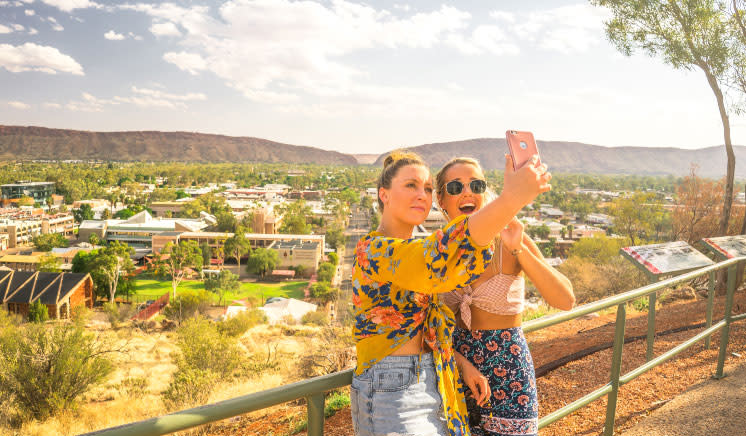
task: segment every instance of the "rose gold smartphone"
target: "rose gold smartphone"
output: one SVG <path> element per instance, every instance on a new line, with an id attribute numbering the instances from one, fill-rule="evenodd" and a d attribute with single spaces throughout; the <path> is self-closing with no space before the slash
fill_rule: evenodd
<path id="1" fill-rule="evenodd" d="M 509 130 L 506 133 L 506 140 L 509 151 L 512 158 L 514 170 L 517 170 L 526 164 L 534 154 L 538 155 L 539 153 L 537 145 L 532 132 Z M 536 164 L 540 165 L 540 160 Z"/>

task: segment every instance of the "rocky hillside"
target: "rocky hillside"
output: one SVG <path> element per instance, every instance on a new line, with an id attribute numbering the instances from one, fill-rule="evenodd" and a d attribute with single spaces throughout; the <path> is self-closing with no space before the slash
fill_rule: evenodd
<path id="1" fill-rule="evenodd" d="M 311 147 L 290 145 L 252 137 L 237 137 L 185 132 L 138 131 L 134 132 L 96 132 L 30 127 L 0 125 L 0 159 L 51 159 L 62 160 L 75 159 L 159 161 L 236 162 L 276 162 L 356 165 L 357 161 L 352 155 Z"/>
<path id="2" fill-rule="evenodd" d="M 715 178 L 724 177 L 726 169 L 726 154 L 723 146 L 691 150 L 671 148 L 635 147 L 605 147 L 575 142 L 545 141 L 537 141 L 543 162 L 548 164 L 553 172 L 591 173 L 604 174 L 671 175 L 687 175 L 692 162 L 699 165 L 698 175 Z M 477 139 L 422 145 L 408 148 L 420 154 L 431 166 L 440 167 L 451 158 L 457 156 L 467 156 L 479 159 L 483 166 L 490 169 L 504 169 L 504 155 L 507 151 L 505 138 L 483 138 Z M 746 177 L 746 146 L 736 146 L 736 177 L 742 178 Z M 376 165 L 381 165 L 385 154 L 377 158 Z"/>

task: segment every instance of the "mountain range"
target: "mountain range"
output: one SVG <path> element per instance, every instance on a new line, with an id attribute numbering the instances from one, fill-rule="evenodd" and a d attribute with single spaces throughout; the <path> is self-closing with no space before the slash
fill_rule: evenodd
<path id="1" fill-rule="evenodd" d="M 316 147 L 291 145 L 253 137 L 238 137 L 188 132 L 135 131 L 127 132 L 96 132 L 49 128 L 0 125 L 0 159 L 9 160 L 47 159 L 58 160 L 188 161 L 197 162 L 266 162 L 309 163 L 339 165 L 380 164 L 387 153 L 381 155 L 363 154 L 345 154 Z M 543 161 L 556 173 L 632 174 L 643 175 L 687 175 L 693 162 L 699 166 L 697 173 L 701 176 L 716 178 L 725 176 L 726 156 L 724 146 L 690 149 L 651 147 L 607 147 L 576 142 L 550 141 L 538 140 L 538 145 Z M 418 153 L 433 167 L 440 167 L 453 156 L 465 156 L 477 158 L 486 169 L 502 169 L 507 148 L 505 138 L 482 138 L 405 147 Z M 736 178 L 746 178 L 746 146 L 734 146 L 736 157 Z"/>

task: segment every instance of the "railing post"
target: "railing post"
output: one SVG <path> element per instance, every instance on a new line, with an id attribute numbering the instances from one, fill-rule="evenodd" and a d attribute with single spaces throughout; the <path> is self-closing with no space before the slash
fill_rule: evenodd
<path id="1" fill-rule="evenodd" d="M 727 290 L 724 317 L 725 323 L 722 330 L 720 347 L 719 351 L 717 369 L 714 378 L 719 379 L 724 377 L 723 371 L 729 337 L 729 327 L 731 320 L 731 315 L 736 283 L 737 265 L 733 265 L 728 268 Z"/>
<path id="2" fill-rule="evenodd" d="M 648 318 L 647 323 L 647 340 L 646 357 L 646 361 L 650 361 L 653 357 L 653 352 L 655 329 L 656 305 L 656 300 L 657 292 L 652 292 L 649 296 Z"/>
<path id="3" fill-rule="evenodd" d="M 626 303 L 622 303 L 617 306 L 617 310 L 614 343 L 612 359 L 610 380 L 612 389 L 608 396 L 606 419 L 604 436 L 613 436 L 614 428 L 615 415 L 618 393 L 620 385 L 619 380 L 621 372 L 622 354 L 624 342 L 626 318 Z"/>
<path id="4" fill-rule="evenodd" d="M 714 300 L 716 275 L 714 270 L 709 273 L 708 296 L 706 314 L 706 328 L 712 327 L 712 323 Z M 709 349 L 711 341 L 710 335 L 705 340 L 704 344 L 706 349 Z"/>
<path id="5" fill-rule="evenodd" d="M 324 415 L 324 393 L 322 392 L 310 396 L 306 398 L 307 402 L 307 427 L 308 431 L 307 432 L 308 436 L 323 436 L 323 429 L 325 416 Z"/>

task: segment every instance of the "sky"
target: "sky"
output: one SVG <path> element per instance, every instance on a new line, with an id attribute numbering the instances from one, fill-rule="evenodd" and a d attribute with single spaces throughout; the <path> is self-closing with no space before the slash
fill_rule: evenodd
<path id="1" fill-rule="evenodd" d="M 349 153 L 380 153 L 399 147 L 474 138 L 503 137 L 507 129 L 533 131 L 537 139 L 584 142 L 598 145 L 697 148 L 723 144 L 723 133 L 715 99 L 701 71 L 677 70 L 642 53 L 625 58 L 605 38 L 604 23 L 609 13 L 586 2 L 533 0 L 379 1 L 325 0 L 321 1 L 259 0 L 156 2 L 113 2 L 82 0 L 0 0 L 0 124 L 105 131 L 147 130 L 196 132 L 255 137 Z M 734 144 L 746 144 L 746 118 L 731 116 Z"/>

